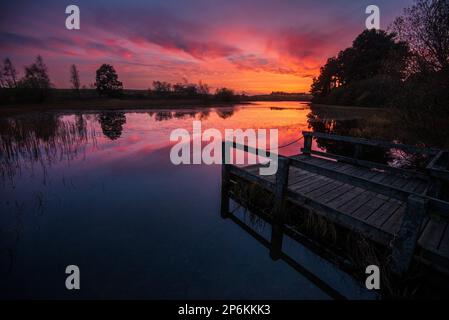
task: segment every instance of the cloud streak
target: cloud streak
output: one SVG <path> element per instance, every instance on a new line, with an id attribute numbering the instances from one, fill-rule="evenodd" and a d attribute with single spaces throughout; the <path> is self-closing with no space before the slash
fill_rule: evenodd
<path id="1" fill-rule="evenodd" d="M 29 64 L 37 54 L 42 54 L 49 67 L 50 75 L 58 87 L 68 87 L 68 69 L 70 64 L 76 63 L 82 72 L 81 79 L 85 84 L 93 82 L 95 69 L 102 63 L 113 63 L 126 87 L 147 88 L 153 80 L 178 81 L 185 77 L 192 81 L 204 80 L 214 87 L 230 86 L 237 90 L 253 92 L 264 92 L 272 90 L 308 91 L 312 78 L 327 58 L 350 44 L 353 38 L 363 30 L 365 0 L 346 0 L 345 6 L 337 5 L 335 1 L 253 1 L 249 0 L 214 2 L 202 0 L 182 1 L 133 0 L 125 3 L 117 0 L 111 0 L 102 5 L 85 0 L 78 0 L 81 11 L 81 30 L 69 31 L 64 28 L 65 12 L 63 3 L 52 1 L 25 1 L 5 4 L 1 14 L 0 45 L 3 55 L 8 56 L 19 65 Z M 390 8 L 390 12 L 399 12 L 408 0 L 400 0 L 396 6 L 385 0 L 379 0 L 379 5 Z"/>

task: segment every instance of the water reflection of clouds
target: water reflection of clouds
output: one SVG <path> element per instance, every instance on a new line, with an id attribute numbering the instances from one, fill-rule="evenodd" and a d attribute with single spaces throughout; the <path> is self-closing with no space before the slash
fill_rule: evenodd
<path id="1" fill-rule="evenodd" d="M 308 103 L 280 102 L 272 103 L 262 102 L 256 104 L 248 105 L 168 110 L 153 110 L 142 112 L 107 111 L 70 114 L 46 113 L 40 115 L 20 116 L 0 119 L 2 123 L 0 134 L 1 162 L 1 173 L 4 179 L 7 175 L 11 179 L 22 170 L 37 164 L 45 170 L 56 164 L 70 163 L 76 165 L 88 158 L 98 162 L 88 164 L 94 166 L 104 163 L 143 154 L 149 155 L 156 150 L 167 148 L 172 144 L 169 139 L 171 131 L 178 128 L 185 128 L 191 132 L 193 120 L 201 120 L 203 130 L 215 128 L 224 133 L 224 129 L 262 129 L 279 128 L 279 146 L 297 138 L 301 130 L 307 129 Z M 294 145 L 288 150 L 282 150 L 288 153 L 298 153 L 300 146 Z M 272 109 L 273 106 L 281 106 L 282 110 Z"/>

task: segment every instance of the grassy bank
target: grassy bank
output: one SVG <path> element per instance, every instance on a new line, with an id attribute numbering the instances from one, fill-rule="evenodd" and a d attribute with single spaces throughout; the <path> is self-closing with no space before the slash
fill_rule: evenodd
<path id="1" fill-rule="evenodd" d="M 0 115 L 6 115 L 30 112 L 43 111 L 79 110 L 79 111 L 95 109 L 98 110 L 110 110 L 133 109 L 154 109 L 170 107 L 182 108 L 185 107 L 193 107 L 228 106 L 236 104 L 250 103 L 246 101 L 238 101 L 226 102 L 214 100 L 194 99 L 108 99 L 96 98 L 94 99 L 70 100 L 51 101 L 40 103 L 18 104 L 13 104 L 0 106 Z"/>

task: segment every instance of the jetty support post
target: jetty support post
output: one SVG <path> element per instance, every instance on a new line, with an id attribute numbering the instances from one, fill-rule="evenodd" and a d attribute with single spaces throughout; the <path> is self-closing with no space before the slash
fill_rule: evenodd
<path id="1" fill-rule="evenodd" d="M 232 151 L 231 147 L 231 143 L 222 140 L 222 160 L 221 195 L 221 217 L 225 219 L 229 217 L 229 204 L 230 200 L 229 196 L 230 188 L 230 176 L 229 171 L 230 165 L 230 154 Z"/>
<path id="2" fill-rule="evenodd" d="M 391 268 L 394 273 L 398 275 L 403 275 L 408 270 L 413 258 L 414 253 L 421 226 L 427 213 L 427 206 L 428 200 L 422 197 L 415 195 L 410 195 L 408 198 L 406 212 L 402 219 L 401 225 L 397 236 L 392 243 L 392 264 Z"/>
<path id="3" fill-rule="evenodd" d="M 289 168 L 290 162 L 289 158 L 282 157 L 278 157 L 278 170 L 276 174 L 276 182 L 274 194 L 273 221 L 271 239 L 270 256 L 273 260 L 277 260 L 280 258 L 282 250 L 283 235 L 284 217 L 285 202 L 286 198 L 288 184 Z"/>
<path id="4" fill-rule="evenodd" d="M 362 145 L 358 144 L 356 144 L 355 147 L 354 152 L 354 156 L 353 154 L 354 159 L 361 159 L 363 153 L 363 149 Z"/>
<path id="5" fill-rule="evenodd" d="M 312 150 L 312 137 L 313 139 L 312 133 L 308 132 L 303 132 L 304 140 L 304 148 L 302 149 L 302 153 L 306 155 L 310 155 Z"/>

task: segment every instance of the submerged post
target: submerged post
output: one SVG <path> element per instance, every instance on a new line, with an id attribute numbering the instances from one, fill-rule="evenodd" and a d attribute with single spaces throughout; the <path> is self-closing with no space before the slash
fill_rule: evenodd
<path id="1" fill-rule="evenodd" d="M 354 155 L 353 155 L 355 159 L 360 159 L 362 156 L 363 148 L 362 150 L 362 145 L 358 144 L 356 144 L 355 147 L 354 151 Z"/>
<path id="2" fill-rule="evenodd" d="M 290 158 L 278 157 L 278 170 L 276 174 L 276 183 L 274 193 L 274 197 L 273 220 L 271 240 L 270 254 L 271 258 L 275 260 L 279 259 L 282 249 L 283 234 L 282 230 L 284 222 L 284 212 L 285 202 L 288 184 L 289 166 Z"/>
<path id="3" fill-rule="evenodd" d="M 308 132 L 303 132 L 304 140 L 304 148 L 302 149 L 302 153 L 306 155 L 310 155 L 312 150 L 312 133 Z"/>
<path id="4" fill-rule="evenodd" d="M 226 141 L 222 141 L 222 167 L 221 190 L 221 217 L 225 219 L 229 216 L 229 193 L 230 189 L 229 172 L 229 166 L 230 166 L 227 155 L 227 152 L 231 152 L 230 147 L 228 149 Z"/>
<path id="5" fill-rule="evenodd" d="M 414 195 L 410 195 L 408 198 L 406 212 L 402 219 L 400 229 L 397 236 L 392 243 L 392 271 L 400 276 L 407 271 L 412 261 L 421 226 L 427 211 L 427 199 Z"/>

